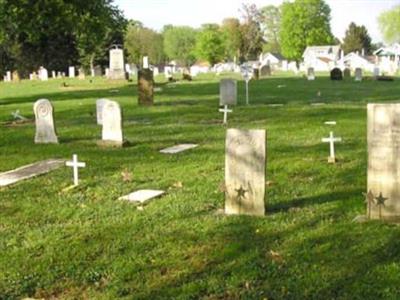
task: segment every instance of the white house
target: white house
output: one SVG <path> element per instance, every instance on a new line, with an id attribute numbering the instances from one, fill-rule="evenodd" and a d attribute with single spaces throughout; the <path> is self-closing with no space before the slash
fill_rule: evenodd
<path id="1" fill-rule="evenodd" d="M 292 69 L 292 67 L 290 67 L 291 62 L 290 62 L 280 54 L 278 53 L 274 53 L 269 52 L 261 54 L 259 59 L 261 66 L 270 65 L 273 70 L 277 70 L 288 71 Z"/>
<path id="2" fill-rule="evenodd" d="M 387 47 L 383 47 L 375 51 L 374 54 L 376 57 L 377 63 L 383 73 L 387 73 L 392 74 L 396 73 L 397 71 L 400 67 L 400 43 L 396 43 L 391 46 Z"/>
<path id="3" fill-rule="evenodd" d="M 313 67 L 315 71 L 329 71 L 336 66 L 338 61 L 341 59 L 342 53 L 339 45 L 335 46 L 336 45 L 330 45 L 326 46 L 310 46 L 306 48 L 303 54 L 303 65 L 305 69 L 310 68 L 308 67 Z"/>
<path id="4" fill-rule="evenodd" d="M 361 68 L 365 71 L 373 72 L 375 66 L 374 61 L 374 57 L 368 56 L 364 56 L 354 52 L 350 52 L 352 53 L 347 54 L 343 59 L 344 66 L 354 70 L 357 68 Z"/>
<path id="5" fill-rule="evenodd" d="M 217 73 L 218 74 L 225 72 L 229 72 L 240 73 L 240 67 L 234 62 L 226 62 L 222 63 L 219 63 L 214 65 L 212 69 L 212 71 Z"/>

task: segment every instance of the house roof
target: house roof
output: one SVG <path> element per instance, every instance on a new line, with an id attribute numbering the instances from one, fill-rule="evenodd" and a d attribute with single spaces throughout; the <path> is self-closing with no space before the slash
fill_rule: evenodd
<path id="1" fill-rule="evenodd" d="M 333 60 L 326 57 L 317 57 L 318 59 L 326 63 L 329 63 L 333 61 Z"/>
<path id="2" fill-rule="evenodd" d="M 306 53 L 311 52 L 317 53 L 320 52 L 326 52 L 329 54 L 331 54 L 332 53 L 337 55 L 339 53 L 340 49 L 340 45 L 328 45 L 324 46 L 308 46 L 305 50 L 303 54 L 303 58 L 306 54 Z"/>

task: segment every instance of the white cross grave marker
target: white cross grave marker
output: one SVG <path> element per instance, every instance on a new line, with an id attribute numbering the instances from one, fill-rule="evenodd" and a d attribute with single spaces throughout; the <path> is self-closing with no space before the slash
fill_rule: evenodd
<path id="1" fill-rule="evenodd" d="M 86 163 L 78 161 L 78 156 L 75 154 L 73 154 L 73 160 L 71 161 L 66 162 L 66 166 L 72 167 L 73 168 L 74 186 L 77 186 L 79 181 L 78 172 L 78 168 L 81 167 L 86 167 Z"/>
<path id="2" fill-rule="evenodd" d="M 336 162 L 335 155 L 334 143 L 336 142 L 340 142 L 343 140 L 340 138 L 335 138 L 332 131 L 330 133 L 330 137 L 328 138 L 324 138 L 323 137 L 322 142 L 330 143 L 330 155 L 328 158 L 328 163 L 334 163 Z"/>
<path id="3" fill-rule="evenodd" d="M 11 115 L 15 118 L 13 119 L 26 120 L 28 119 L 24 117 L 25 116 L 20 115 L 20 111 L 19 110 L 15 110 L 17 111 L 11 113 Z"/>
<path id="4" fill-rule="evenodd" d="M 219 109 L 219 112 L 223 112 L 224 114 L 223 124 L 227 124 L 227 119 L 228 113 L 234 112 L 232 111 L 234 110 L 228 109 L 228 105 L 224 105 L 224 108 L 223 109 Z"/>

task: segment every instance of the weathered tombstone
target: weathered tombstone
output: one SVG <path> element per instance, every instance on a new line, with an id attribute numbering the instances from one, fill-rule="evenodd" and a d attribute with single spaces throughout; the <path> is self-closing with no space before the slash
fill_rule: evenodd
<path id="1" fill-rule="evenodd" d="M 80 80 L 84 80 L 85 78 L 85 72 L 83 68 L 80 68 L 78 71 L 78 79 Z"/>
<path id="2" fill-rule="evenodd" d="M 258 68 L 254 68 L 253 71 L 253 78 L 254 80 L 258 80 L 260 76 L 259 74 L 260 74 L 259 70 Z"/>
<path id="3" fill-rule="evenodd" d="M 270 65 L 267 64 L 267 65 L 262 66 L 260 69 L 260 76 L 263 77 L 271 76 L 271 69 Z"/>
<path id="4" fill-rule="evenodd" d="M 351 78 L 351 70 L 349 68 L 345 68 L 343 71 L 343 77 L 346 79 Z"/>
<path id="5" fill-rule="evenodd" d="M 373 76 L 376 80 L 378 78 L 380 74 L 380 70 L 379 67 L 375 67 L 373 70 Z"/>
<path id="6" fill-rule="evenodd" d="M 219 102 L 220 106 L 227 105 L 236 105 L 237 103 L 237 81 L 232 79 L 222 79 L 220 82 L 220 100 Z"/>
<path id="7" fill-rule="evenodd" d="M 43 68 L 45 67 L 40 67 L 39 70 L 39 76 L 38 76 L 41 81 L 47 81 L 48 79 L 48 73 L 47 69 Z"/>
<path id="8" fill-rule="evenodd" d="M 225 174 L 225 187 L 226 191 L 225 210 L 225 214 L 236 214 L 257 215 L 261 216 L 265 214 L 265 207 L 264 203 L 265 193 L 266 148 L 266 134 L 265 130 L 248 130 L 228 129 L 226 139 Z"/>
<path id="9" fill-rule="evenodd" d="M 139 105 L 153 105 L 154 95 L 154 84 L 153 71 L 148 68 L 142 68 L 138 73 L 138 101 Z M 146 61 L 144 61 L 143 65 L 145 66 L 146 65 Z M 148 66 L 148 62 L 147 60 L 147 64 Z"/>
<path id="10" fill-rule="evenodd" d="M 74 66 L 70 66 L 68 70 L 69 78 L 75 78 L 75 68 Z"/>
<path id="11" fill-rule="evenodd" d="M 57 78 L 60 79 L 63 77 L 62 72 L 58 71 L 57 74 Z"/>
<path id="12" fill-rule="evenodd" d="M 41 99 L 36 101 L 34 105 L 34 110 L 36 125 L 35 143 L 39 144 L 44 143 L 44 144 L 49 143 L 58 143 L 58 139 L 55 130 L 54 122 L 53 117 L 53 108 L 49 100 L 45 99 Z"/>
<path id="13" fill-rule="evenodd" d="M 332 69 L 330 73 L 330 79 L 333 80 L 341 80 L 343 79 L 343 75 L 342 71 L 338 68 L 337 67 L 333 69 Z"/>
<path id="14" fill-rule="evenodd" d="M 124 59 L 123 50 L 124 49 L 115 48 L 110 50 L 109 55 L 109 67 L 108 78 L 114 80 L 125 79 Z"/>
<path id="15" fill-rule="evenodd" d="M 314 68 L 311 67 L 307 69 L 307 78 L 310 82 L 311 81 L 315 80 L 315 75 Z"/>
<path id="16" fill-rule="evenodd" d="M 7 71 L 6 74 L 6 80 L 4 81 L 11 82 L 12 78 L 11 71 Z"/>
<path id="17" fill-rule="evenodd" d="M 101 66 L 95 66 L 92 70 L 92 74 L 93 78 L 95 76 L 102 76 L 102 70 Z"/>
<path id="18" fill-rule="evenodd" d="M 52 73 L 52 78 L 55 79 L 56 77 L 56 71 L 53 70 Z"/>
<path id="19" fill-rule="evenodd" d="M 355 81 L 362 81 L 362 69 L 360 68 L 356 68 L 355 71 Z"/>
<path id="20" fill-rule="evenodd" d="M 400 159 L 400 145 L 399 141 L 400 133 L 400 104 L 368 104 L 368 192 L 372 194 L 374 202 L 369 204 L 370 216 L 373 219 L 387 219 L 391 220 L 400 217 L 400 190 L 399 186 L 400 178 Z"/>
<path id="21" fill-rule="evenodd" d="M 98 99 L 96 102 L 96 111 L 97 123 L 98 125 L 102 125 L 103 123 L 103 108 L 106 102 L 111 100 L 105 99 Z"/>
<path id="22" fill-rule="evenodd" d="M 103 145 L 117 146 L 123 146 L 122 121 L 121 110 L 119 104 L 114 101 L 106 101 L 103 107 L 102 114 L 103 129 L 102 130 L 102 139 Z"/>
<path id="23" fill-rule="evenodd" d="M 20 77 L 18 71 L 14 71 L 12 74 L 12 80 L 18 82 L 20 81 Z"/>

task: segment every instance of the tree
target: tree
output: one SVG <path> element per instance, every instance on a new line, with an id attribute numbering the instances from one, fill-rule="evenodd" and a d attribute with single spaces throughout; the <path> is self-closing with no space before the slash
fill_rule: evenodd
<path id="1" fill-rule="evenodd" d="M 199 59 L 203 59 L 208 61 L 212 65 L 222 60 L 224 56 L 224 42 L 219 29 L 219 26 L 215 24 L 207 24 L 202 26 L 202 30 L 197 34 L 196 45 L 196 54 Z"/>
<path id="2" fill-rule="evenodd" d="M 333 38 L 330 27 L 330 9 L 324 0 L 296 0 L 293 2 L 284 2 L 282 5 L 282 14 L 280 36 L 282 54 L 289 59 L 300 61 L 305 48 L 312 45 L 327 45 L 333 43 Z"/>
<path id="3" fill-rule="evenodd" d="M 395 6 L 390 10 L 383 12 L 378 18 L 378 20 L 379 26 L 385 41 L 388 43 L 391 43 L 400 42 L 400 5 L 396 5 L 398 6 Z"/>
<path id="4" fill-rule="evenodd" d="M 242 55 L 241 60 L 246 60 L 257 59 L 259 54 L 262 52 L 262 46 L 264 42 L 263 38 L 263 34 L 261 30 L 261 16 L 260 12 L 254 4 L 248 4 L 250 5 L 243 4 L 242 9 L 242 14 L 243 22 L 241 26 L 242 43 L 241 54 Z"/>
<path id="5" fill-rule="evenodd" d="M 279 35 L 281 23 L 281 15 L 280 8 L 273 5 L 269 5 L 261 8 L 261 20 L 262 28 L 264 32 L 264 38 L 266 42 L 263 48 L 264 51 L 279 53 L 281 52 L 280 46 Z"/>
<path id="6" fill-rule="evenodd" d="M 357 26 L 353 21 L 349 26 L 346 32 L 342 47 L 345 53 L 349 53 L 355 51 L 362 51 L 363 49 L 368 53 L 370 52 L 371 48 L 371 39 L 365 26 Z"/>
<path id="7" fill-rule="evenodd" d="M 148 56 L 151 63 L 154 64 L 160 64 L 164 62 L 163 39 L 161 34 L 151 29 L 144 27 L 140 22 L 134 21 L 130 21 L 124 38 L 124 44 L 129 56 L 128 60 L 135 63 L 140 65 L 143 57 Z"/>
<path id="8" fill-rule="evenodd" d="M 176 60 L 186 66 L 192 65 L 195 61 L 196 30 L 188 26 L 171 26 L 167 27 L 164 33 L 164 51 L 168 58 Z"/>
<path id="9" fill-rule="evenodd" d="M 240 57 L 240 53 L 242 42 L 241 28 L 240 21 L 235 18 L 228 18 L 224 19 L 220 28 L 222 35 L 224 46 L 224 59 L 234 61 Z"/>

